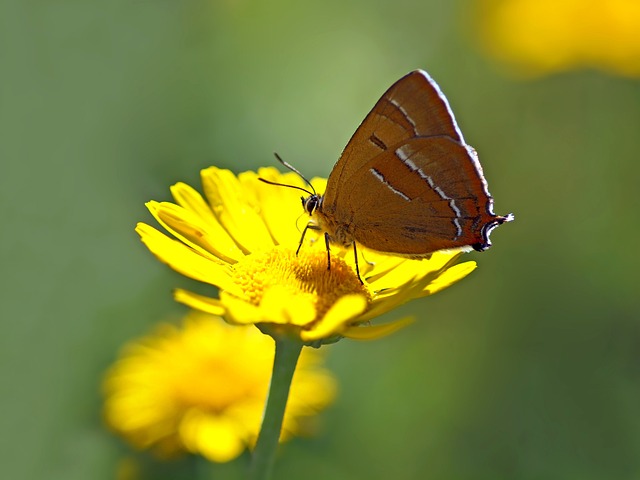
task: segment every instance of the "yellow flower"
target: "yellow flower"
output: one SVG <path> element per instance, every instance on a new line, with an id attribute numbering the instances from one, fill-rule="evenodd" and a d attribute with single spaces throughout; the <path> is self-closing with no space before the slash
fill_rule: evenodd
<path id="1" fill-rule="evenodd" d="M 194 311 L 185 318 L 182 327 L 162 323 L 152 335 L 128 345 L 107 374 L 104 383 L 105 400 L 104 413 L 107 424 L 136 447 L 142 449 L 150 448 L 164 458 L 186 450 L 217 462 L 226 462 L 238 457 L 247 446 L 252 447 L 258 435 L 269 385 L 274 354 L 274 340 L 254 328 L 232 326 L 215 316 Z M 322 366 L 323 357 L 318 350 L 304 348 L 293 379 L 285 414 L 281 439 L 308 433 L 313 426 L 313 417 L 334 400 L 336 389 L 334 378 Z"/>
<path id="2" fill-rule="evenodd" d="M 423 261 L 380 254 L 363 248 L 360 263 L 364 286 L 355 274 L 353 250 L 333 245 L 331 251 L 331 269 L 327 270 L 327 257 L 324 241 L 318 241 L 317 234 L 311 234 L 296 256 L 301 228 L 307 219 L 302 213 L 299 195 L 295 190 L 261 183 L 258 178 L 291 185 L 304 186 L 300 178 L 292 173 L 282 174 L 272 167 L 236 175 L 229 171 L 211 167 L 201 172 L 206 200 L 192 188 L 180 182 L 171 188 L 176 203 L 149 202 L 147 206 L 158 222 L 178 240 L 171 239 L 151 226 L 141 223 L 136 229 L 144 243 L 158 258 L 183 275 L 219 287 L 219 299 L 181 290 L 175 291 L 177 300 L 195 309 L 223 316 L 233 324 L 257 324 L 262 330 L 279 331 L 298 337 L 308 344 L 328 343 L 343 337 L 366 339 L 388 334 L 408 323 L 404 321 L 372 326 L 370 320 L 411 299 L 432 294 L 463 278 L 475 268 L 475 262 L 454 264 L 460 252 L 438 252 Z M 313 179 L 317 191 L 322 192 L 326 186 L 326 180 Z"/>
<path id="3" fill-rule="evenodd" d="M 627 76 L 640 76 L 640 2 L 636 0 L 477 0 L 478 12 L 472 17 L 478 19 L 479 33 L 488 52 L 498 59 L 515 66 L 524 74 L 539 75 L 581 67 L 592 67 Z"/>

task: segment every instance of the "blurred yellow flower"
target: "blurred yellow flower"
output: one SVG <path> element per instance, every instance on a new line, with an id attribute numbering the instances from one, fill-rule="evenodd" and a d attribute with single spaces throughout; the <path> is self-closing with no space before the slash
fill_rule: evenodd
<path id="1" fill-rule="evenodd" d="M 254 328 L 231 326 L 218 317 L 194 311 L 185 318 L 182 327 L 162 323 L 153 334 L 126 346 L 120 357 L 107 373 L 104 382 L 104 415 L 108 425 L 139 449 L 151 449 L 163 458 L 185 451 L 201 455 L 214 462 L 227 462 L 239 456 L 246 447 L 252 447 L 259 432 L 270 380 L 275 347 L 273 339 Z M 312 433 L 314 416 L 334 400 L 336 389 L 334 378 L 322 365 L 323 357 L 318 350 L 304 347 L 295 372 L 285 413 L 281 438 Z"/>
<path id="2" fill-rule="evenodd" d="M 473 16 L 486 49 L 492 56 L 514 66 L 525 75 L 540 75 L 582 67 L 591 67 L 626 76 L 640 76 L 640 2 L 636 0 L 477 0 L 477 15 Z"/>
<path id="3" fill-rule="evenodd" d="M 364 286 L 355 274 L 353 250 L 333 245 L 331 252 L 331 270 L 327 270 L 327 257 L 324 243 L 313 233 L 296 256 L 300 235 L 298 220 L 306 221 L 302 214 L 299 195 L 295 190 L 261 183 L 258 177 L 274 182 L 302 186 L 302 181 L 296 174 L 282 174 L 274 168 L 265 168 L 257 172 L 244 172 L 237 176 L 229 171 L 211 167 L 201 172 L 206 200 L 192 188 L 180 182 L 171 188 L 176 203 L 149 202 L 147 206 L 158 222 L 178 240 L 174 240 L 142 222 L 135 228 L 142 240 L 158 258 L 183 275 L 220 288 L 219 300 L 182 290 L 175 292 L 177 300 L 195 309 L 225 317 L 227 321 L 237 324 L 257 324 L 262 330 L 283 331 L 309 344 L 329 343 L 343 337 L 366 339 L 386 335 L 405 325 L 406 321 L 371 326 L 370 320 L 409 300 L 432 294 L 458 281 L 476 268 L 475 262 L 454 264 L 460 252 L 435 252 L 429 259 L 413 260 L 360 249 L 366 261 L 360 261 Z M 317 192 L 325 191 L 326 180 L 315 178 L 312 182 Z"/>

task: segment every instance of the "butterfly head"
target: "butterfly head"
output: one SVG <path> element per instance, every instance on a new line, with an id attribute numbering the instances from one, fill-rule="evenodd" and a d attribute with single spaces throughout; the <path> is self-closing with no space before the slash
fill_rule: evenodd
<path id="1" fill-rule="evenodd" d="M 322 196 L 316 194 L 312 194 L 306 198 L 301 196 L 302 205 L 304 210 L 311 216 L 318 210 L 321 208 L 322 202 Z"/>

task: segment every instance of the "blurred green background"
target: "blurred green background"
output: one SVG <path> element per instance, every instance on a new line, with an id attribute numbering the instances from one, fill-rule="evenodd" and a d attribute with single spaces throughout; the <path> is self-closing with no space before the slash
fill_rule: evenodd
<path id="1" fill-rule="evenodd" d="M 0 417 L 2 477 L 14 479 L 112 479 L 128 448 L 102 428 L 100 416 L 100 377 L 124 342 L 147 332 L 153 324 L 183 309 L 170 298 L 173 287 L 194 285 L 155 260 L 132 231 L 137 220 L 150 221 L 144 201 L 169 199 L 168 186 L 180 180 L 199 187 L 199 170 L 213 164 L 240 171 L 274 164 L 273 150 L 308 174 L 326 176 L 355 128 L 389 84 L 416 67 L 428 70 L 446 92 L 468 142 L 479 152 L 499 213 L 515 212 L 517 221 L 495 231 L 490 252 L 467 255 L 481 267 L 462 283 L 431 298 L 409 304 L 388 318 L 414 313 L 420 321 L 388 339 L 367 343 L 344 341 L 332 348 L 329 362 L 342 386 L 338 402 L 324 414 L 321 436 L 287 443 L 276 470 L 277 478 L 336 479 L 640 479 L 640 294 L 634 245 L 640 235 L 637 193 L 640 174 L 640 81 L 586 69 L 527 81 L 509 75 L 478 49 L 472 2 L 396 1 L 257 2 L 237 0 L 94 2 L 64 0 L 3 3 L 0 9 L 0 156 L 2 160 L 0 198 L 3 213 L 0 363 L 2 382 Z M 164 468 L 146 460 L 146 478 L 192 478 L 180 463 Z M 214 478 L 232 476 L 235 466 L 225 465 Z"/>

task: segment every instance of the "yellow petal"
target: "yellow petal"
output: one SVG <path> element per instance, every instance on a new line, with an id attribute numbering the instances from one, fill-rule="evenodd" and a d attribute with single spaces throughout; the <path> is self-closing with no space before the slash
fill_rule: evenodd
<path id="1" fill-rule="evenodd" d="M 199 192 L 189 185 L 181 182 L 179 182 L 170 187 L 170 190 L 177 204 L 199 216 L 208 222 L 214 223 L 218 223 L 216 218 L 211 209 Z"/>
<path id="2" fill-rule="evenodd" d="M 264 315 L 261 309 L 242 299 L 237 296 L 229 294 L 223 291 L 220 294 L 221 303 L 226 307 L 226 319 L 231 323 L 242 325 L 256 324 L 264 321 Z"/>
<path id="3" fill-rule="evenodd" d="M 210 223 L 193 212 L 182 207 L 168 202 L 156 202 L 152 201 L 145 204 L 154 217 L 166 230 L 205 257 L 217 257 L 226 263 L 237 263 L 244 255 L 223 227 L 215 219 Z"/>
<path id="4" fill-rule="evenodd" d="M 320 177 L 315 177 L 311 179 L 311 183 L 317 193 L 323 195 L 326 190 L 328 179 Z"/>
<path id="5" fill-rule="evenodd" d="M 215 315 L 221 316 L 225 314 L 226 310 L 224 306 L 220 300 L 200 295 L 181 289 L 176 289 L 174 292 L 174 299 L 178 302 L 188 306 L 199 311 Z"/>
<path id="6" fill-rule="evenodd" d="M 262 178 L 269 181 L 287 185 L 298 186 L 309 189 L 305 185 L 301 185 L 299 177 L 295 174 L 282 174 L 274 168 L 262 168 L 257 172 L 242 172 L 238 177 L 245 191 L 250 191 L 253 195 L 247 198 L 247 202 L 252 204 L 253 208 L 258 211 L 277 244 L 282 245 L 294 245 L 299 242 L 304 224 L 309 217 L 304 214 L 300 201 L 300 196 L 305 194 L 295 189 L 263 183 L 257 179 Z"/>
<path id="7" fill-rule="evenodd" d="M 368 321 L 389 311 L 413 299 L 420 298 L 432 294 L 445 288 L 463 278 L 476 268 L 475 262 L 466 262 L 461 264 L 437 271 L 431 271 L 421 278 L 410 280 L 404 284 L 395 286 L 387 289 L 381 292 L 376 292 L 370 308 L 357 320 L 362 321 Z"/>
<path id="8" fill-rule="evenodd" d="M 136 228 L 136 232 L 140 235 L 141 239 L 153 254 L 161 261 L 179 273 L 196 280 L 211 284 L 228 291 L 236 291 L 235 285 L 230 282 L 230 267 L 222 262 L 217 263 L 212 259 L 203 257 L 179 241 L 171 239 L 154 228 L 143 223 L 139 223 Z"/>
<path id="9" fill-rule="evenodd" d="M 425 293 L 429 295 L 436 293 L 459 281 L 468 275 L 478 267 L 475 261 L 469 261 L 455 265 L 449 268 L 435 279 L 434 281 L 430 282 L 424 290 Z"/>
<path id="10" fill-rule="evenodd" d="M 300 336 L 303 341 L 313 341 L 339 334 L 344 330 L 346 324 L 354 318 L 362 313 L 367 307 L 367 300 L 363 295 L 355 294 L 350 294 L 344 296 L 337 300 L 321 320 L 316 323 L 313 328 L 306 330 L 302 330 Z"/>
<path id="11" fill-rule="evenodd" d="M 267 289 L 260 303 L 260 309 L 262 309 L 265 315 L 264 321 L 269 323 L 288 324 L 303 326 L 312 322 L 316 315 L 315 306 L 309 297 L 304 295 L 295 294 L 285 287 L 279 286 L 275 286 Z"/>
<path id="12" fill-rule="evenodd" d="M 273 239 L 259 214 L 245 200 L 245 191 L 241 186 L 237 178 L 232 172 L 214 167 L 210 167 L 201 172 L 203 186 L 205 193 L 214 213 L 220 222 L 238 244 L 245 253 L 268 248 L 274 245 Z"/>
<path id="13" fill-rule="evenodd" d="M 431 273 L 430 275 L 417 281 L 409 281 L 402 285 L 397 286 L 375 294 L 370 308 L 362 315 L 358 318 L 358 322 L 368 321 L 389 311 L 413 299 L 425 295 L 422 293 L 423 287 L 437 277 L 437 273 Z"/>
<path id="14" fill-rule="evenodd" d="M 194 409 L 186 414 L 180 426 L 180 435 L 187 449 L 194 453 L 200 453 L 212 461 L 221 463 L 230 461 L 238 457 L 244 449 L 244 444 L 238 436 L 236 425 L 224 417 L 217 417 L 213 414 L 205 413 Z"/>
<path id="15" fill-rule="evenodd" d="M 434 252 L 429 259 L 415 260 L 408 259 L 394 266 L 393 262 L 389 262 L 385 265 L 387 269 L 378 268 L 373 270 L 368 278 L 368 282 L 373 288 L 378 290 L 390 286 L 395 286 L 407 283 L 415 278 L 422 277 L 434 272 L 436 272 L 455 261 L 459 253 L 455 252 L 453 253 Z"/>
<path id="16" fill-rule="evenodd" d="M 389 323 L 369 326 L 361 325 L 349 327 L 342 333 L 343 336 L 351 339 L 362 340 L 368 340 L 377 339 L 391 334 L 414 322 L 414 317 L 405 317 L 405 318 Z"/>

